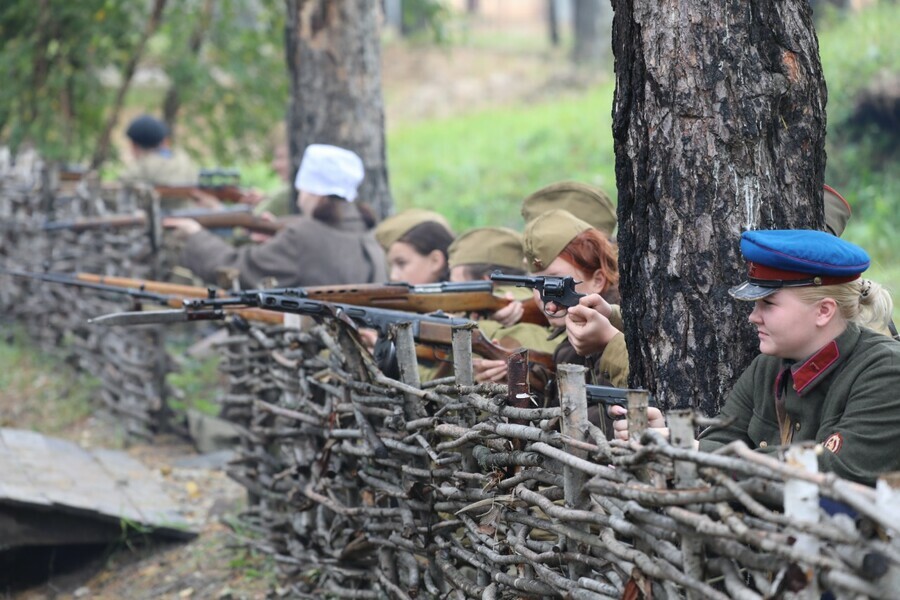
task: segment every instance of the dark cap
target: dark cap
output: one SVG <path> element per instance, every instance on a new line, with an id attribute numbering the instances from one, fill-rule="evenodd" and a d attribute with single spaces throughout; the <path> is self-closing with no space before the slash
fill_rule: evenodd
<path id="1" fill-rule="evenodd" d="M 131 140 L 135 144 L 140 147 L 148 149 L 155 148 L 161 144 L 168 134 L 168 128 L 163 122 L 149 115 L 142 115 L 131 122 L 126 130 L 126 134 Z"/>
<path id="2" fill-rule="evenodd" d="M 855 280 L 870 266 L 869 255 L 860 247 L 825 232 L 810 230 L 767 230 L 763 231 L 744 231 L 741 240 L 741 251 L 748 264 L 748 281 L 730 289 L 729 294 L 736 299 L 752 301 L 766 297 L 785 287 L 802 287 L 841 284 Z"/>

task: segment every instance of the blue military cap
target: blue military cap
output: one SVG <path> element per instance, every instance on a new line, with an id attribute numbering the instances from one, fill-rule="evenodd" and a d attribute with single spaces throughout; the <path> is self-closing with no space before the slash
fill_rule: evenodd
<path id="1" fill-rule="evenodd" d="M 149 149 L 155 148 L 160 145 L 168 134 L 168 128 L 163 122 L 149 115 L 143 115 L 133 120 L 129 125 L 126 131 L 126 135 L 138 146 Z"/>
<path id="2" fill-rule="evenodd" d="M 741 251 L 749 266 L 748 281 L 729 290 L 730 295 L 739 300 L 755 300 L 766 297 L 784 287 L 797 287 L 840 284 L 855 280 L 870 266 L 870 259 L 867 253 L 858 246 L 827 233 L 813 230 L 767 230 L 743 232 L 741 240 Z"/>

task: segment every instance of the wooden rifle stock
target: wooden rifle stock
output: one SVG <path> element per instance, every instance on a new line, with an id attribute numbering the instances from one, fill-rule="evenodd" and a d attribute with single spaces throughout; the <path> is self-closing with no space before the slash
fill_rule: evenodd
<path id="1" fill-rule="evenodd" d="M 213 196 L 220 201 L 234 203 L 240 203 L 243 199 L 246 193 L 238 186 L 225 184 L 219 185 L 200 185 L 169 186 L 159 185 L 154 186 L 155 191 L 159 195 L 161 199 L 174 199 L 193 198 L 196 192 Z"/>
<path id="2" fill-rule="evenodd" d="M 209 289 L 198 286 L 191 286 L 158 281 L 109 276 L 79 272 L 73 276 L 80 281 L 118 287 L 125 289 L 137 289 L 175 297 L 167 302 L 168 306 L 175 308 L 183 308 L 182 298 L 205 298 L 209 296 Z M 280 325 L 284 323 L 284 314 L 259 308 L 225 308 L 227 312 L 238 315 L 249 321 Z M 228 294 L 220 292 L 221 297 Z"/>
<path id="3" fill-rule="evenodd" d="M 511 349 L 495 343 L 484 336 L 480 330 L 472 329 L 472 352 L 488 360 L 506 360 L 522 348 Z M 424 360 L 446 362 L 451 360 L 450 352 L 440 347 L 417 345 L 416 352 L 418 358 Z M 534 364 L 538 364 L 550 370 L 555 372 L 555 364 L 551 354 L 528 349 L 528 362 Z M 451 343 L 441 341 L 445 345 Z"/>
<path id="4" fill-rule="evenodd" d="M 242 227 L 250 231 L 273 235 L 284 227 L 284 223 L 266 220 L 247 212 L 226 211 L 222 212 L 197 212 L 186 212 L 182 215 L 163 215 L 175 217 L 179 216 L 193 219 L 206 228 L 219 228 Z M 47 231 L 64 230 L 79 232 L 97 229 L 115 229 L 140 226 L 146 226 L 147 222 L 146 212 L 140 211 L 132 214 L 112 215 L 46 223 L 42 228 Z"/>
<path id="5" fill-rule="evenodd" d="M 412 286 L 405 284 L 354 284 L 350 285 L 321 286 L 304 288 L 309 299 L 423 313 L 442 311 L 449 313 L 477 313 L 488 314 L 507 306 L 512 300 L 495 295 L 489 286 L 473 291 L 432 291 L 433 286 Z M 546 316 L 532 299 L 523 301 L 524 313 L 521 322 L 547 326 Z M 428 288 L 430 291 L 419 291 Z"/>
<path id="6" fill-rule="evenodd" d="M 509 300 L 495 296 L 486 287 L 484 291 L 415 292 L 417 287 L 404 284 L 359 284 L 350 285 L 321 286 L 301 288 L 307 298 L 313 300 L 412 312 L 428 313 L 442 309 L 448 312 L 470 312 L 495 309 L 508 304 Z M 76 278 L 82 281 L 189 298 L 205 298 L 209 296 L 209 288 L 175 284 L 157 281 L 107 276 L 83 272 L 74 274 Z M 504 360 L 514 351 L 489 341 L 479 330 L 473 330 L 473 351 L 483 357 L 495 360 Z M 421 327 L 429 342 L 449 346 L 451 341 L 449 328 L 423 323 Z M 546 353 L 529 350 L 529 361 L 541 364 L 552 370 L 554 366 L 552 356 Z M 256 315 L 255 310 L 262 314 L 253 320 L 272 322 L 273 315 L 280 317 L 279 313 L 265 310 L 247 308 L 247 315 Z M 446 360 L 449 353 L 443 352 L 443 358 L 432 355 L 432 360 Z M 230 295 L 228 291 L 217 290 L 218 297 L 226 297 Z"/>
<path id="7" fill-rule="evenodd" d="M 241 227 L 249 231 L 274 235 L 285 226 L 285 222 L 271 221 L 259 217 L 249 213 L 209 213 L 211 214 L 193 217 L 198 223 L 207 228 L 220 228 Z"/>

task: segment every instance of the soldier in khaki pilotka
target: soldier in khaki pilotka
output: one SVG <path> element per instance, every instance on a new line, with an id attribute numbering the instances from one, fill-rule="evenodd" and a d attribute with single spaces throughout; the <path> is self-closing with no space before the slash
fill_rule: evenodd
<path id="1" fill-rule="evenodd" d="M 462 234 L 450 245 L 449 252 L 450 282 L 489 280 L 490 273 L 497 270 L 516 275 L 524 274 L 524 253 L 521 234 L 508 228 L 487 227 L 470 230 Z M 556 341 L 548 339 L 549 328 L 530 323 L 519 323 L 523 310 L 521 300 L 533 301 L 531 290 L 509 286 L 495 286 L 495 293 L 516 300 L 496 313 L 491 318 L 478 320 L 479 329 L 486 337 L 507 348 L 514 349 L 523 347 L 545 353 L 552 353 L 557 345 Z M 473 361 L 476 381 L 505 381 L 507 372 L 506 360 L 492 360 L 477 358 Z"/>
<path id="2" fill-rule="evenodd" d="M 447 257 L 448 249 L 454 238 L 454 234 L 450 225 L 446 218 L 437 212 L 418 208 L 409 208 L 385 219 L 375 228 L 375 236 L 387 256 L 389 281 L 407 283 L 413 285 L 437 283 L 450 279 Z"/>
<path id="3" fill-rule="evenodd" d="M 616 210 L 609 196 L 599 188 L 575 181 L 561 181 L 544 187 L 534 192 L 524 199 L 521 209 L 521 213 L 526 225 L 534 219 L 547 211 L 561 209 L 570 213 L 599 231 L 615 246 L 614 232 L 617 224 Z M 620 299 L 617 283 L 606 287 L 602 295 L 609 303 L 618 304 Z"/>
<path id="4" fill-rule="evenodd" d="M 619 281 L 615 249 L 604 234 L 586 222 L 563 210 L 551 210 L 538 216 L 525 227 L 524 240 L 526 263 L 533 276 L 573 277 L 577 283 L 576 291 L 585 294 L 579 304 L 566 310 L 551 303 L 543 304 L 535 294 L 535 299 L 544 309 L 553 328 L 550 339 L 559 340 L 554 355 L 554 364 L 578 364 L 587 367 L 587 383 L 626 387 L 628 376 L 628 359 L 619 311 L 604 300 L 602 294 Z M 554 385 L 549 385 L 545 394 L 545 401 L 552 404 L 558 401 Z M 609 421 L 602 421 L 601 425 L 609 436 L 613 432 Z"/>

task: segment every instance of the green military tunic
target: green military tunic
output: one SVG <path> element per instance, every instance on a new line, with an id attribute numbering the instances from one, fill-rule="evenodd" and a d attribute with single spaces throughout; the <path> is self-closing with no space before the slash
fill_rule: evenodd
<path id="1" fill-rule="evenodd" d="M 267 212 L 277 217 L 289 216 L 293 214 L 292 208 L 296 202 L 297 192 L 292 188 L 286 187 L 261 201 L 252 211 L 256 214 L 261 214 Z"/>
<path id="2" fill-rule="evenodd" d="M 880 473 L 900 470 L 900 342 L 851 323 L 841 335 L 804 361 L 796 363 L 765 355 L 758 356 L 741 376 L 725 403 L 720 417 L 734 419 L 728 426 L 707 429 L 700 435 L 700 450 L 712 451 L 735 440 L 741 440 L 751 447 L 768 453 L 791 442 L 814 441 L 822 444 L 826 450 L 819 456 L 819 468 L 849 479 L 871 485 Z"/>
<path id="3" fill-rule="evenodd" d="M 367 227 L 356 205 L 351 203 L 343 203 L 339 221 L 331 224 L 307 217 L 293 217 L 286 220 L 286 226 L 264 243 L 247 245 L 235 248 L 206 229 L 188 236 L 181 254 L 182 265 L 207 282 L 216 282 L 218 270 L 225 268 L 237 270 L 241 286 L 246 289 L 258 288 L 265 279 L 274 278 L 279 286 L 285 287 L 361 283 L 379 283 L 386 280 L 384 253 Z"/>

